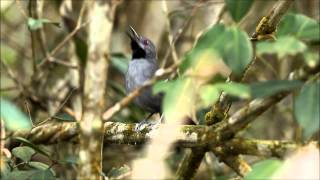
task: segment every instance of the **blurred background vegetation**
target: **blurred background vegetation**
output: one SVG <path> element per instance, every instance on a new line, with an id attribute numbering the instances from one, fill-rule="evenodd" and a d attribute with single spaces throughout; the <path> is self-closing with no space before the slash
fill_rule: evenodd
<path id="1" fill-rule="evenodd" d="M 38 1 L 36 7 L 26 0 L 1 0 L 1 109 L 1 120 L 5 121 L 7 130 L 6 135 L 12 130 L 22 127 L 36 126 L 48 121 L 67 122 L 74 122 L 78 118 L 81 107 L 80 93 L 81 79 L 78 72 L 82 69 L 88 55 L 86 25 L 77 31 L 75 35 L 60 48 L 56 50 L 58 44 L 64 40 L 75 28 L 82 4 L 81 0 L 67 2 L 60 0 L 46 0 Z M 257 24 L 272 8 L 277 1 L 273 0 L 254 0 L 242 18 L 238 20 L 231 16 L 232 10 L 223 0 L 119 0 L 114 16 L 109 55 L 110 61 L 106 93 L 106 109 L 126 96 L 124 85 L 124 77 L 131 55 L 129 39 L 126 34 L 127 25 L 133 26 L 138 33 L 152 40 L 158 49 L 158 62 L 161 67 L 168 67 L 175 62 L 175 56 L 179 59 L 183 59 L 192 48 L 200 35 L 218 21 L 227 26 L 235 25 L 250 36 L 255 32 Z M 37 169 L 46 170 L 45 180 L 52 175 L 61 179 L 74 179 L 77 172 L 77 142 L 73 139 L 52 145 L 31 145 L 23 149 L 9 149 L 11 167 L 4 165 L 1 159 L 1 176 L 5 176 L 9 169 L 14 169 L 26 172 Z M 281 102 L 273 106 L 259 117 L 248 129 L 240 134 L 243 138 L 249 138 L 275 140 L 291 140 L 297 142 L 313 139 L 319 141 L 319 127 L 308 128 L 319 124 L 312 122 L 304 127 L 296 120 L 292 96 L 288 96 Z M 254 65 L 246 76 L 245 83 L 273 80 L 284 80 L 294 70 L 306 64 L 302 59 L 316 59 L 309 62 L 319 63 L 319 36 L 315 45 L 306 43 L 311 52 L 307 55 L 295 53 L 300 50 L 294 50 L 293 55 L 285 52 L 284 58 L 280 55 L 282 50 L 275 50 L 268 54 L 261 53 Z M 103 172 L 105 177 L 128 178 L 132 160 L 143 155 L 143 145 L 106 144 L 103 150 Z M 236 173 L 217 159 L 213 153 L 207 153 L 202 162 L 196 175 L 196 179 L 225 179 L 236 177 Z M 320 17 L 319 6 L 320 0 L 293 1 L 293 3 L 288 12 L 303 15 L 319 23 Z M 140 122 L 147 114 L 131 102 L 110 120 L 117 122 L 130 123 Z M 172 175 L 177 169 L 180 161 L 188 149 L 176 147 L 167 159 Z M 228 114 L 232 114 L 240 108 L 248 104 L 248 100 L 240 100 L 236 98 Z M 179 32 L 183 31 L 175 43 L 175 55 L 168 53 L 169 43 Z M 204 124 L 205 114 L 210 108 L 206 107 L 200 109 L 197 114 L 198 124 Z M 259 158 L 249 156 L 244 158 L 251 164 L 257 162 Z M 314 129 L 305 137 L 304 133 L 309 129 Z M 21 173 L 15 177 L 22 178 L 25 174 Z M 264 50 L 276 45 L 266 45 Z M 319 73 L 315 78 L 319 83 Z M 297 105 L 301 110 L 305 106 Z M 32 125 L 24 123 L 32 121 Z M 72 10 L 68 5 L 72 3 Z M 217 37 L 211 37 L 213 41 Z M 20 139 L 20 143 L 26 140 Z"/>

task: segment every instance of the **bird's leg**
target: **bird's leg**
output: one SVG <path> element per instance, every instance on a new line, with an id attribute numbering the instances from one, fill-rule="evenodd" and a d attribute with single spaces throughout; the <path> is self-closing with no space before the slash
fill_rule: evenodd
<path id="1" fill-rule="evenodd" d="M 149 124 L 150 126 L 149 118 L 155 113 L 150 113 L 145 119 L 136 125 L 135 130 L 136 131 L 140 131 L 147 127 Z"/>

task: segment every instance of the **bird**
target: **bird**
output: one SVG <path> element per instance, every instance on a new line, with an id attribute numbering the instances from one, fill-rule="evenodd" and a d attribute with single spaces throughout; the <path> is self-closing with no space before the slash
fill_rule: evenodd
<path id="1" fill-rule="evenodd" d="M 126 90 L 128 94 L 144 84 L 147 80 L 151 79 L 159 68 L 157 61 L 157 51 L 155 46 L 151 40 L 145 37 L 141 36 L 136 32 L 132 26 L 129 26 L 127 32 L 131 42 L 132 57 L 129 63 L 127 71 L 125 76 L 125 80 Z M 148 87 L 141 92 L 138 96 L 134 98 L 133 102 L 139 107 L 145 111 L 150 113 L 145 119 L 136 126 L 136 130 L 140 130 L 144 128 L 146 124 L 149 124 L 148 120 L 153 114 L 158 113 L 162 114 L 162 109 L 163 93 L 155 94 L 152 93 L 152 87 Z M 161 123 L 161 117 L 160 120 Z"/>

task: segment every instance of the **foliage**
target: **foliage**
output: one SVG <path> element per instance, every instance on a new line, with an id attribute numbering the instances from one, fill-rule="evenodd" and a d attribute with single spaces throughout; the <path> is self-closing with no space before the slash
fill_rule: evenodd
<path id="1" fill-rule="evenodd" d="M 222 166 L 210 156 L 205 157 L 208 174 L 198 173 L 199 179 L 214 178 L 231 178 L 235 175 L 230 169 L 237 170 L 232 165 L 235 155 L 243 153 L 233 150 L 239 148 L 246 149 L 248 154 L 258 156 L 259 161 L 251 165 L 252 171 L 243 178 L 248 179 L 269 179 L 284 163 L 269 157 L 281 157 L 282 153 L 289 143 L 275 140 L 273 146 L 259 139 L 276 139 L 288 138 L 300 141 L 313 141 L 319 132 L 320 110 L 320 91 L 319 72 L 310 72 L 302 70 L 318 67 L 320 62 L 319 53 L 320 32 L 318 21 L 300 13 L 298 9 L 284 15 L 273 33 L 267 34 L 268 40 L 252 41 L 248 33 L 256 28 L 250 24 L 264 15 L 254 11 L 259 4 L 253 0 L 225 0 L 222 14 L 214 13 L 218 18 L 218 22 L 212 25 L 203 24 L 210 16 L 206 17 L 209 8 L 220 6 L 210 1 L 197 2 L 179 1 L 179 7 L 168 1 L 161 1 L 163 10 L 154 4 L 159 1 L 149 1 L 138 3 L 123 3 L 114 18 L 108 13 L 102 17 L 87 18 L 90 6 L 84 8 L 84 18 L 80 15 L 81 8 L 72 3 L 73 9 L 66 5 L 66 10 L 62 8 L 63 0 L 50 7 L 49 2 L 42 2 L 47 11 L 43 11 L 38 18 L 28 16 L 30 10 L 17 2 L 6 8 L 0 7 L 6 34 L 1 42 L 1 98 L 0 102 L 1 118 L 1 138 L 5 142 L 1 148 L 1 173 L 2 179 L 64 179 L 63 175 L 68 171 L 73 175 L 78 173 L 76 168 L 82 165 L 83 152 L 77 152 L 79 143 L 92 143 L 86 139 L 70 138 L 69 134 L 77 135 L 79 130 L 87 128 L 76 120 L 83 115 L 84 105 L 98 104 L 91 109 L 103 111 L 114 105 L 122 111 L 109 120 L 125 123 L 137 122 L 146 117 L 144 112 L 130 101 L 121 101 L 126 95 L 124 84 L 124 78 L 130 59 L 129 40 L 125 35 L 124 27 L 128 24 L 141 25 L 138 29 L 141 34 L 155 41 L 158 51 L 159 64 L 175 64 L 160 72 L 169 72 L 168 80 L 159 80 L 152 84 L 153 93 L 164 93 L 163 110 L 166 123 L 178 122 L 182 124 L 185 117 L 195 117 L 194 122 L 202 125 L 186 126 L 189 143 L 193 143 L 190 157 L 198 156 L 205 144 L 205 151 L 211 150 L 212 146 L 224 153 L 225 149 L 235 154 L 220 154 L 213 151 L 218 159 L 233 168 Z M 105 145 L 105 151 L 98 155 L 94 154 L 91 158 L 103 156 L 103 171 L 100 175 L 107 179 L 127 179 L 135 169 L 126 165 L 134 157 L 140 157 L 141 143 L 152 133 L 138 132 L 132 133 L 117 126 L 106 130 L 105 137 L 118 140 L 121 146 Z M 113 21 L 109 51 L 102 55 L 108 64 L 108 74 L 99 74 L 95 54 L 88 54 L 102 49 L 102 44 L 92 44 L 87 32 L 96 33 L 97 43 L 100 38 L 95 28 L 89 28 L 85 25 L 76 27 L 78 18 L 92 27 L 91 20 L 100 25 L 94 18 Z M 259 134 L 259 138 L 249 129 L 245 129 L 247 134 L 233 134 L 226 138 L 219 128 L 233 131 L 233 124 L 224 120 L 246 112 L 254 103 L 281 97 L 285 95 L 289 97 L 278 104 L 259 109 L 244 120 L 259 119 L 261 127 L 252 122 L 249 127 Z M 84 75 L 94 79 L 107 76 L 107 87 L 102 91 L 106 98 L 98 102 L 93 98 L 101 95 L 84 96 Z M 177 171 L 189 152 L 179 143 L 173 147 L 169 158 L 171 172 Z M 247 135 L 263 145 L 247 148 L 250 144 L 240 144 L 232 148 L 223 146 L 232 142 L 233 137 L 245 137 Z M 197 128 L 201 129 L 209 118 L 215 118 L 222 121 L 209 127 L 205 126 L 205 135 L 200 136 Z M 48 144 L 56 137 L 63 137 L 57 143 L 45 147 L 36 140 L 43 138 L 49 139 Z M 66 126 L 42 126 L 48 129 L 42 129 L 35 122 L 57 122 Z M 229 109 L 219 109 L 217 103 L 221 97 L 226 97 Z M 100 120 L 95 123 L 86 125 L 92 129 L 80 133 L 85 135 L 104 123 Z M 54 20 L 69 18 L 66 29 Z M 18 92 L 10 98 L 5 96 L 10 89 Z M 136 20 L 128 14 L 133 10 L 138 11 Z M 100 87 L 101 83 L 85 81 L 93 87 Z M 297 125 L 302 128 L 302 139 L 295 130 Z M 217 139 L 219 145 L 209 142 L 208 137 Z M 167 135 L 161 138 L 167 142 L 174 137 Z M 16 11 L 9 11 L 13 7 L 22 12 L 15 17 Z M 96 69 L 84 71 L 89 65 L 94 65 Z M 157 155 L 159 148 L 145 144 L 149 148 L 154 148 Z M 167 19 L 162 19 L 163 12 L 167 13 Z M 206 13 L 195 13 L 197 8 Z M 191 160 L 189 167 L 198 163 Z M 58 164 L 57 172 L 51 167 Z M 190 39 L 196 42 L 190 47 Z M 91 137 L 100 142 L 102 138 Z M 97 92 L 92 87 L 88 92 Z M 260 154 L 267 158 L 261 161 Z M 179 23 L 184 22 L 184 26 L 179 27 Z M 31 33 L 37 38 L 29 38 Z M 189 16 L 196 20 L 187 20 Z M 120 140 L 128 136 L 127 141 Z M 127 142 L 136 146 L 127 146 Z M 68 129 L 69 125 L 77 127 Z M 159 10 L 160 14 L 152 14 Z M 15 83 L 15 87 L 7 86 Z M 46 60 L 38 63 L 41 58 Z M 39 13 L 42 7 L 38 6 Z M 231 158 L 224 162 L 226 157 Z M 301 76 L 300 80 L 294 80 Z"/>

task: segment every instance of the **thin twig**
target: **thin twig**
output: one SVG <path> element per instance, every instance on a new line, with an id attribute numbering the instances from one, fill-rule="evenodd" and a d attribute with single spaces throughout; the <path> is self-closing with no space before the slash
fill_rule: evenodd
<path id="1" fill-rule="evenodd" d="M 169 44 L 173 44 L 171 45 L 174 46 L 181 36 L 186 30 L 192 19 L 196 13 L 199 7 L 200 6 L 197 6 L 193 7 L 191 14 L 189 17 L 184 23 L 178 30 L 175 35 L 173 41 Z M 170 54 L 172 50 L 172 48 L 168 48 L 168 50 L 167 50 L 165 55 L 163 59 L 160 67 L 164 68 L 166 64 Z"/>
<path id="2" fill-rule="evenodd" d="M 35 127 L 33 122 L 32 119 L 30 109 L 27 101 L 25 100 L 24 102 L 26 109 L 28 113 L 29 119 L 32 125 L 32 127 Z"/>
<path id="3" fill-rule="evenodd" d="M 168 35 L 168 40 L 171 50 L 172 56 L 175 64 L 176 63 L 177 63 L 179 58 L 178 57 L 175 46 L 173 43 L 173 36 L 171 30 L 171 26 L 168 10 L 167 4 L 166 0 L 162 0 L 162 5 L 164 13 L 166 16 L 166 20 Z"/>
<path id="4" fill-rule="evenodd" d="M 66 43 L 70 41 L 75 34 L 89 23 L 88 21 L 83 23 L 82 22 L 83 17 L 85 9 L 85 8 L 84 4 L 83 4 L 80 11 L 79 17 L 77 21 L 77 25 L 76 26 L 71 33 L 70 33 L 54 48 L 46 57 L 38 66 L 38 68 L 40 68 L 46 64 L 48 62 L 56 62 L 58 64 L 65 65 L 67 64 L 65 63 L 57 62 L 55 61 L 57 60 L 51 57 L 53 57 L 59 52 Z M 72 65 L 66 65 L 69 66 L 69 67 Z"/>
<path id="5" fill-rule="evenodd" d="M 59 106 L 53 115 L 52 115 L 46 119 L 37 124 L 36 126 L 39 126 L 44 124 L 50 120 L 62 109 L 69 99 L 73 93 L 76 89 L 77 88 L 73 88 L 64 100 Z"/>

